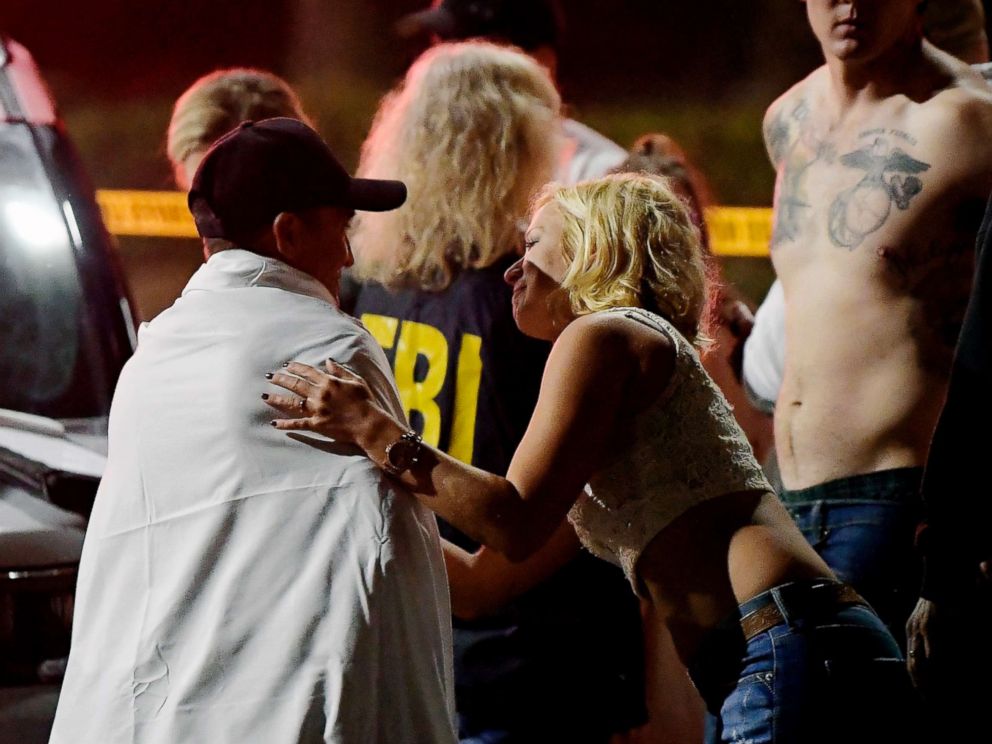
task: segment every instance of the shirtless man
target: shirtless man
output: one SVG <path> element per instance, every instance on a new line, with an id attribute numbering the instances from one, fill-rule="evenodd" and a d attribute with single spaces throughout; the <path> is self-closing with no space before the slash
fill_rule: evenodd
<path id="1" fill-rule="evenodd" d="M 920 473 L 943 400 L 952 353 L 969 288 L 976 232 L 992 185 L 992 96 L 978 74 L 922 38 L 919 0 L 806 0 L 808 19 L 827 62 L 773 103 L 764 120 L 765 141 L 777 173 L 772 256 L 786 299 L 786 364 L 775 419 L 776 444 L 785 490 L 782 496 L 806 535 L 841 578 L 855 585 L 900 638 L 919 586 L 919 567 L 913 551 Z"/>

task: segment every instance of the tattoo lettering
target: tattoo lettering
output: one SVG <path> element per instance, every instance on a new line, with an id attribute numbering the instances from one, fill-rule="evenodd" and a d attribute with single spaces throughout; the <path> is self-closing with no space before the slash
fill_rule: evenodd
<path id="1" fill-rule="evenodd" d="M 852 250 L 860 245 L 868 235 L 881 228 L 890 215 L 892 203 L 900 210 L 907 210 L 913 197 L 923 190 L 923 182 L 915 175 L 929 170 L 930 164 L 914 159 L 897 147 L 891 148 L 884 138 L 878 137 L 869 145 L 841 156 L 840 161 L 845 166 L 865 171 L 865 176 L 855 186 L 840 193 L 830 206 L 828 220 L 829 236 L 834 245 Z"/>
<path id="2" fill-rule="evenodd" d="M 917 140 L 906 132 L 895 129 L 876 128 L 859 133 L 859 138 L 866 138 L 870 137 L 875 138 L 889 136 L 898 138 L 903 140 L 914 146 L 918 144 Z"/>

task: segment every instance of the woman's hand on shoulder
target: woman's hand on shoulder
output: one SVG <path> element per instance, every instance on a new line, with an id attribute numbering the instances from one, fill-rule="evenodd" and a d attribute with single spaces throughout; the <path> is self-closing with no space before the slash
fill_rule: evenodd
<path id="1" fill-rule="evenodd" d="M 369 387 L 361 377 L 343 366 L 329 359 L 325 362 L 326 372 L 302 363 L 291 362 L 284 366 L 284 370 L 267 376 L 272 384 L 285 389 L 287 393 L 265 393 L 262 397 L 268 405 L 287 416 L 273 420 L 272 425 L 281 430 L 304 430 L 316 432 L 338 441 L 362 445 L 365 433 L 381 418 L 389 418 L 387 414 L 376 405 Z"/>

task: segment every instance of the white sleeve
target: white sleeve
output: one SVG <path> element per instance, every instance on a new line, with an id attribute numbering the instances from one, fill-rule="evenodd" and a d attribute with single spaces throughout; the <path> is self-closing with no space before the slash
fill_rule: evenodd
<path id="1" fill-rule="evenodd" d="M 785 350 L 785 300 L 781 283 L 776 279 L 756 313 L 754 327 L 744 346 L 743 359 L 743 379 L 745 388 L 757 406 L 769 412 L 774 409 L 783 377 Z"/>

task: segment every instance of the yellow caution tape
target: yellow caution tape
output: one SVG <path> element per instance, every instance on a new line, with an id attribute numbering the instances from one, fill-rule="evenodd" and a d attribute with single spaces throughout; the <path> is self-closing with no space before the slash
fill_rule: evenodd
<path id="1" fill-rule="evenodd" d="M 739 257 L 768 257 L 772 226 L 772 210 L 768 208 L 738 207 L 713 207 L 706 210 L 705 216 L 712 252 L 717 255 Z"/>
<path id="2" fill-rule="evenodd" d="M 178 192 L 98 190 L 96 196 L 103 215 L 104 222 L 109 232 L 121 236 L 177 237 L 197 237 L 197 232 L 186 202 L 186 194 Z"/>
<path id="3" fill-rule="evenodd" d="M 187 207 L 185 194 L 179 192 L 98 190 L 97 198 L 107 228 L 111 233 L 121 236 L 172 237 L 197 237 L 195 226 Z M 745 257 L 767 257 L 771 233 L 771 209 L 746 207 L 711 207 L 706 210 L 706 221 L 713 253 L 722 256 Z"/>

